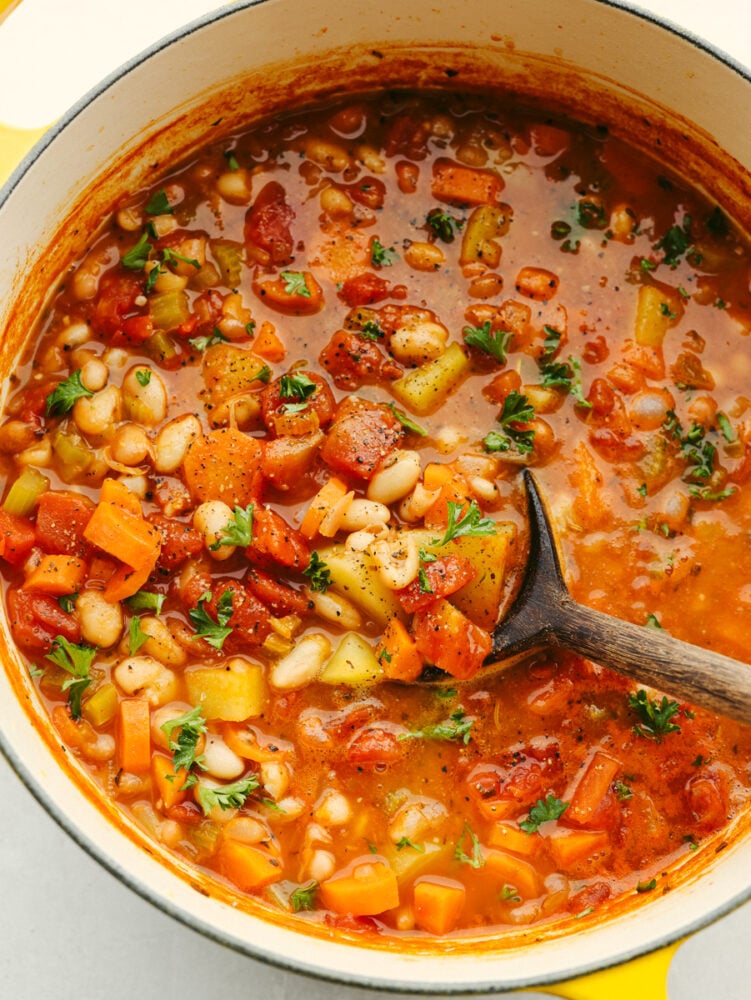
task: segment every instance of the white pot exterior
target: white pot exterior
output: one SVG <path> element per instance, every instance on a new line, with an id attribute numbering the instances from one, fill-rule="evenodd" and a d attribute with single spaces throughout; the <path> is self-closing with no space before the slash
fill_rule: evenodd
<path id="1" fill-rule="evenodd" d="M 751 83 L 741 71 L 684 38 L 628 10 L 597 0 L 549 0 L 532 8 L 527 0 L 424 0 L 338 3 L 333 0 L 261 0 L 220 10 L 128 66 L 76 107 L 36 150 L 0 194 L 0 226 L 7 252 L 0 265 L 0 364 L 9 372 L 19 345 L 12 333 L 34 314 L 36 289 L 23 283 L 31 267 L 43 257 L 53 277 L 69 252 L 68 245 L 50 246 L 60 222 L 74 209 L 84 228 L 104 214 L 112 191 L 138 186 L 148 174 L 148 164 L 175 146 L 176 122 L 181 119 L 178 153 L 190 149 L 216 117 L 203 110 L 207 97 L 229 88 L 233 97 L 222 102 L 222 130 L 273 100 L 315 95 L 321 75 L 330 90 L 339 73 L 342 93 L 352 88 L 351 63 L 366 65 L 372 81 L 378 72 L 396 73 L 397 84 L 436 83 L 445 66 L 460 66 L 470 76 L 479 69 L 520 89 L 533 87 L 531 65 L 576 66 L 620 96 L 639 95 L 652 124 L 639 135 L 646 145 L 666 107 L 675 109 L 705 134 L 704 150 L 711 160 L 715 146 L 731 155 L 724 176 L 713 189 L 744 214 L 747 226 L 751 215 L 751 129 L 747 128 Z M 751 834 L 733 838 L 708 872 L 641 908 L 636 920 L 628 912 L 571 936 L 549 938 L 512 949 L 468 948 L 424 954 L 398 952 L 392 944 L 379 950 L 304 935 L 197 892 L 185 867 L 183 876 L 139 846 L 139 834 L 123 835 L 124 821 L 85 794 L 58 762 L 53 738 L 32 723 L 36 702 L 30 685 L 20 699 L 6 672 L 0 670 L 0 744 L 33 793 L 80 844 L 139 893 L 208 936 L 285 967 L 348 982 L 428 993 L 500 990 L 554 982 L 626 960 L 684 935 L 750 896 Z M 693 138 L 686 146 L 685 162 L 698 180 L 701 171 Z M 0 644 L 9 663 L 15 658 L 6 623 L 0 621 Z M 117 176 L 97 186 L 84 205 L 79 200 L 91 183 L 117 166 Z M 127 158 L 150 135 L 147 157 Z M 248 73 L 256 76 L 252 87 L 236 85 Z M 20 291 L 21 313 L 11 312 Z"/>

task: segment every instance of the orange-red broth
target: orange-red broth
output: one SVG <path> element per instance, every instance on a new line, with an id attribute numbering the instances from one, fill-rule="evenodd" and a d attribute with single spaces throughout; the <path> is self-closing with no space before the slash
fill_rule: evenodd
<path id="1" fill-rule="evenodd" d="M 300 918 L 381 935 L 480 931 L 597 912 L 622 894 L 666 892 L 676 867 L 717 839 L 747 803 L 751 741 L 746 729 L 682 704 L 670 720 L 680 729 L 651 739 L 630 699 L 631 683 L 575 655 L 542 655 L 499 676 L 436 689 L 390 682 L 274 684 L 275 666 L 307 633 L 325 635 L 335 650 L 344 631 L 308 607 L 308 559 L 352 535 L 343 528 L 324 539 L 303 519 L 319 489 L 334 475 L 362 499 L 375 470 L 391 463 L 395 447 L 419 454 L 420 482 L 440 490 L 408 525 L 392 502 L 389 525 L 443 535 L 451 498 L 466 512 L 470 500 L 510 538 L 504 576 L 478 592 L 508 602 L 524 558 L 520 465 L 533 463 L 554 509 L 574 595 L 592 606 L 743 658 L 751 622 L 747 560 L 751 458 L 748 406 L 749 259 L 747 246 L 724 216 L 666 171 L 598 129 L 457 95 L 380 96 L 284 116 L 216 144 L 145 191 L 127 192 L 87 254 L 64 278 L 17 378 L 0 432 L 3 470 L 9 487 L 28 464 L 48 478 L 50 491 L 73 491 L 98 502 L 104 478 L 120 478 L 138 499 L 132 511 L 181 525 L 165 534 L 157 567 L 140 588 L 167 598 L 159 616 L 179 654 L 174 663 L 152 642 L 145 649 L 169 663 L 175 678 L 162 690 L 122 688 L 115 667 L 129 656 L 130 608 L 94 660 L 79 719 L 72 719 L 68 675 L 44 656 L 60 631 L 82 645 L 79 609 L 37 591 L 28 581 L 43 555 L 69 555 L 83 562 L 81 592 L 102 590 L 122 562 L 83 536 L 89 508 L 75 530 L 55 528 L 55 503 L 39 528 L 44 498 L 19 521 L 3 514 L 6 588 L 14 629 L 56 728 L 98 786 L 170 850 L 278 909 L 300 909 Z M 230 746 L 231 780 L 258 779 L 240 808 L 202 808 L 195 792 L 212 774 L 192 765 L 198 784 L 188 791 L 165 783 L 172 759 L 160 721 L 193 708 L 185 681 L 198 664 L 216 667 L 237 656 L 260 666 L 260 704 L 247 720 L 225 710 L 205 717 L 210 739 Z M 264 420 L 258 404 L 294 368 L 319 375 L 338 403 L 351 395 L 407 413 L 426 433 L 404 429 L 382 405 L 356 426 L 355 439 L 380 420 L 383 439 L 345 471 L 330 438 L 331 399 L 289 408 L 276 395 Z M 238 439 L 225 430 L 210 444 L 209 480 L 155 470 L 154 441 L 165 422 L 195 413 L 203 431 L 232 426 L 274 456 L 220 484 Z M 216 562 L 191 518 L 202 502 L 217 498 L 281 514 L 284 540 Z M 256 621 L 234 619 L 232 638 L 220 653 L 198 637 L 188 614 L 217 577 L 246 583 L 260 566 L 295 606 L 279 606 L 256 586 Z M 117 397 L 102 430 L 78 415 L 45 416 L 50 391 L 94 358 L 94 387 Z M 442 355 L 449 344 L 470 362 L 440 404 L 406 404 L 393 381 Z M 122 380 L 136 361 L 166 386 L 167 413 L 146 415 L 139 451 L 121 430 L 145 413 L 123 404 Z M 534 421 L 513 424 L 509 451 L 488 453 L 482 444 L 513 391 L 535 405 Z M 146 703 L 146 757 L 123 747 L 120 702 Z M 348 596 L 362 620 L 357 627 L 390 673 L 379 639 L 385 627 L 335 575 L 329 595 Z M 495 610 L 447 594 L 464 611 L 476 669 Z M 232 379 L 228 347 L 268 364 L 270 382 Z M 467 328 L 508 340 L 505 362 L 464 343 Z M 409 317 L 434 325 L 422 357 L 403 348 Z M 549 795 L 569 807 L 531 833 L 520 827 Z M 466 738 L 403 737 L 433 724 L 452 725 L 470 724 Z M 183 320 L 161 319 L 155 298 L 176 286 Z M 146 231 L 149 263 L 128 269 L 119 262 Z M 373 361 L 369 374 L 341 359 L 341 330 L 356 331 L 344 349 Z M 563 363 L 570 387 L 544 388 L 543 367 Z M 152 289 L 144 287 L 165 246 L 176 250 Z M 701 476 L 689 449 L 710 443 L 708 465 Z M 314 277 L 297 296 L 281 273 Z M 276 456 L 302 441 L 291 474 Z M 87 712 L 88 701 L 105 687 L 109 707 Z M 462 638 L 438 632 L 443 648 L 459 648 Z M 494 573 L 474 559 L 480 580 Z M 525 431 L 532 451 L 518 452 Z"/>

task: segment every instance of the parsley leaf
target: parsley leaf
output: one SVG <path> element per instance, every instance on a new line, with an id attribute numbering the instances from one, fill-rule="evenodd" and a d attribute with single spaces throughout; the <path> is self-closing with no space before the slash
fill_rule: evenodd
<path id="1" fill-rule="evenodd" d="M 121 257 L 121 264 L 126 268 L 132 270 L 144 270 L 153 246 L 148 240 L 148 234 L 143 232 L 137 243 Z"/>
<path id="2" fill-rule="evenodd" d="M 209 347 L 221 342 L 226 342 L 228 339 L 221 331 L 218 327 L 214 327 L 211 334 L 189 339 L 189 343 L 198 351 L 203 352 Z"/>
<path id="3" fill-rule="evenodd" d="M 621 801 L 625 801 L 630 799 L 634 796 L 631 787 L 626 783 L 619 780 L 612 785 L 617 798 Z"/>
<path id="4" fill-rule="evenodd" d="M 153 611 L 156 615 L 160 615 L 166 596 L 161 594 L 140 590 L 124 601 L 134 611 L 142 611 L 146 610 Z"/>
<path id="5" fill-rule="evenodd" d="M 90 668 L 96 655 L 97 648 L 85 645 L 75 645 L 59 634 L 52 642 L 50 649 L 45 658 L 50 660 L 71 675 L 62 685 L 62 691 L 68 691 L 68 697 L 72 718 L 77 719 L 81 717 L 81 696 L 91 683 Z"/>
<path id="6" fill-rule="evenodd" d="M 521 898 L 518 894 L 517 887 L 510 884 L 504 884 L 499 894 L 500 900 L 504 902 L 521 902 Z"/>
<path id="7" fill-rule="evenodd" d="M 473 831 L 467 822 L 465 822 L 462 832 L 454 850 L 454 859 L 468 864 L 474 869 L 478 869 L 484 866 L 486 862 L 482 851 L 482 847 L 478 837 Z M 472 854 L 468 855 L 465 851 L 463 846 L 466 842 L 466 837 L 470 837 Z"/>
<path id="8" fill-rule="evenodd" d="M 575 399 L 576 404 L 590 410 L 593 405 L 584 397 L 581 379 L 581 362 L 571 355 L 566 362 L 549 361 L 543 364 L 540 369 L 542 376 L 542 385 L 546 387 L 562 387 Z"/>
<path id="9" fill-rule="evenodd" d="M 397 851 L 399 851 L 407 847 L 411 848 L 419 853 L 425 853 L 424 845 L 416 844 L 406 836 L 402 836 L 395 844 Z"/>
<path id="10" fill-rule="evenodd" d="M 307 298 L 311 298 L 311 293 L 307 286 L 305 274 L 302 272 L 282 271 L 280 276 L 284 282 L 284 290 L 287 295 L 295 295 Z"/>
<path id="11" fill-rule="evenodd" d="M 543 328 L 546 335 L 544 343 L 544 356 L 548 357 L 554 353 L 558 349 L 562 335 L 556 328 L 546 324 Z"/>
<path id="12" fill-rule="evenodd" d="M 209 815 L 214 807 L 218 806 L 223 810 L 234 808 L 241 808 L 250 794 L 259 786 L 259 780 L 254 776 L 247 776 L 227 785 L 216 787 L 212 787 L 202 783 L 198 785 L 197 797 L 205 815 Z"/>
<path id="13" fill-rule="evenodd" d="M 717 412 L 717 423 L 722 435 L 729 444 L 736 440 L 736 434 L 727 416 L 721 412 Z"/>
<path id="14" fill-rule="evenodd" d="M 253 536 L 253 523 L 254 505 L 251 501 L 245 509 L 235 506 L 232 518 L 222 529 L 223 537 L 213 543 L 209 547 L 211 551 L 216 551 L 222 546 L 235 546 L 246 548 L 250 546 Z"/>
<path id="15" fill-rule="evenodd" d="M 150 636 L 142 630 L 139 617 L 134 615 L 130 620 L 129 629 L 129 651 L 130 655 L 135 655 L 139 650 L 148 640 Z"/>
<path id="16" fill-rule="evenodd" d="M 313 395 L 318 387 L 315 381 L 303 373 L 281 376 L 279 384 L 279 394 L 282 399 L 296 399 L 300 401 L 306 400 Z"/>
<path id="17" fill-rule="evenodd" d="M 426 219 L 427 224 L 433 232 L 437 238 L 446 243 L 453 242 L 458 231 L 463 225 L 462 221 L 455 219 L 442 209 L 436 208 L 428 212 Z"/>
<path id="18" fill-rule="evenodd" d="M 399 423 L 406 429 L 422 437 L 427 436 L 427 431 L 415 422 L 410 419 L 403 411 L 399 410 L 393 402 L 386 404 Z"/>
<path id="19" fill-rule="evenodd" d="M 376 236 L 371 241 L 371 262 L 375 267 L 392 266 L 398 259 L 398 254 L 394 249 L 384 247 Z"/>
<path id="20" fill-rule="evenodd" d="M 151 380 L 151 370 L 143 368 L 136 369 L 135 375 L 137 382 L 143 387 L 148 386 Z"/>
<path id="21" fill-rule="evenodd" d="M 154 215 L 171 214 L 173 210 L 169 202 L 165 189 L 161 189 L 152 195 L 144 210 L 149 214 Z"/>
<path id="22" fill-rule="evenodd" d="M 657 881 L 654 877 L 650 880 L 645 882 L 638 882 L 636 888 L 636 892 L 641 894 L 652 891 L 657 887 Z"/>
<path id="23" fill-rule="evenodd" d="M 290 894 L 289 901 L 294 913 L 315 909 L 315 899 L 318 891 L 319 885 L 318 881 L 313 881 L 305 887 L 301 886 L 296 889 Z"/>
<path id="24" fill-rule="evenodd" d="M 366 340 L 375 341 L 382 340 L 385 336 L 385 332 L 374 320 L 367 320 L 357 332 L 359 336 Z"/>
<path id="25" fill-rule="evenodd" d="M 172 765 L 175 772 L 182 768 L 188 771 L 195 765 L 204 770 L 203 758 L 196 755 L 199 740 L 207 731 L 206 720 L 200 707 L 195 707 L 175 718 L 167 721 L 160 726 L 168 739 L 168 749 L 173 752 Z M 176 740 L 172 738 L 175 729 L 179 729 Z"/>
<path id="26" fill-rule="evenodd" d="M 663 262 L 673 267 L 677 265 L 681 257 L 688 252 L 692 244 L 691 227 L 692 223 L 691 216 L 687 214 L 684 217 L 682 225 L 675 224 L 669 228 L 665 234 L 654 246 L 654 250 L 662 250 L 664 255 Z"/>
<path id="27" fill-rule="evenodd" d="M 236 172 L 239 168 L 239 164 L 232 150 L 223 151 L 223 155 L 227 162 L 227 165 L 230 172 Z"/>
<path id="28" fill-rule="evenodd" d="M 483 441 L 484 448 L 490 452 L 504 452 L 509 450 L 513 445 L 519 454 L 528 454 L 532 452 L 535 433 L 533 429 L 524 430 L 514 425 L 528 423 L 535 418 L 535 411 L 526 396 L 513 389 L 504 401 L 501 413 L 497 420 L 505 430 L 505 435 L 492 430 Z"/>
<path id="29" fill-rule="evenodd" d="M 432 539 L 430 544 L 442 546 L 457 538 L 466 536 L 475 537 L 494 535 L 497 530 L 495 522 L 489 518 L 483 518 L 476 501 L 472 500 L 466 508 L 460 503 L 449 501 L 447 505 L 448 522 L 444 536 L 439 539 Z"/>
<path id="30" fill-rule="evenodd" d="M 217 621 L 213 620 L 209 615 L 204 605 L 205 601 L 210 600 L 212 596 L 210 591 L 205 592 L 200 598 L 196 607 L 189 610 L 188 614 L 197 634 L 217 650 L 221 650 L 226 639 L 232 633 L 232 628 L 226 625 L 232 614 L 232 591 L 226 590 L 217 603 Z M 230 606 L 227 611 L 227 602 Z"/>
<path id="31" fill-rule="evenodd" d="M 178 262 L 186 263 L 192 266 L 197 270 L 201 270 L 201 265 L 199 261 L 193 258 L 189 258 L 169 248 L 164 248 L 161 250 L 163 261 L 163 263 L 168 264 Z"/>
<path id="32" fill-rule="evenodd" d="M 491 331 L 491 321 L 487 321 L 480 327 L 472 327 L 468 326 L 463 329 L 463 336 L 466 344 L 476 348 L 493 357 L 499 364 L 505 364 L 507 351 L 513 338 L 513 333 L 501 330 L 497 331 Z"/>
<path id="33" fill-rule="evenodd" d="M 72 614 L 75 608 L 75 604 L 79 595 L 76 593 L 62 595 L 57 598 L 57 602 L 63 611 L 68 614 Z"/>
<path id="34" fill-rule="evenodd" d="M 544 799 L 538 799 L 536 803 L 529 811 L 529 818 L 519 824 L 520 828 L 529 834 L 536 833 L 542 823 L 559 819 L 563 814 L 570 804 L 559 799 L 551 793 Z"/>
<path id="35" fill-rule="evenodd" d="M 449 720 L 439 723 L 426 726 L 421 729 L 409 731 L 398 736 L 399 741 L 410 739 L 428 739 L 448 741 L 460 740 L 467 746 L 471 739 L 471 729 L 474 719 L 467 716 L 463 708 L 459 707 L 449 718 Z"/>
<path id="36" fill-rule="evenodd" d="M 45 413 L 47 417 L 55 417 L 64 415 L 72 409 L 76 401 L 80 398 L 94 396 L 93 392 L 84 387 L 81 382 L 81 372 L 78 368 L 66 379 L 57 385 L 55 389 L 47 395 Z"/>
<path id="37" fill-rule="evenodd" d="M 303 575 L 310 579 L 310 590 L 325 593 L 331 584 L 331 576 L 329 568 L 326 564 L 320 557 L 317 551 L 313 550 L 310 559 L 308 566 L 302 571 Z"/>
<path id="38" fill-rule="evenodd" d="M 681 731 L 681 727 L 671 721 L 679 710 L 679 704 L 663 696 L 661 701 L 655 700 L 649 700 L 647 693 L 644 689 L 640 689 L 635 696 L 632 692 L 628 697 L 628 706 L 637 713 L 642 723 L 633 726 L 633 733 L 658 742 L 662 742 L 662 737 L 668 733 Z"/>

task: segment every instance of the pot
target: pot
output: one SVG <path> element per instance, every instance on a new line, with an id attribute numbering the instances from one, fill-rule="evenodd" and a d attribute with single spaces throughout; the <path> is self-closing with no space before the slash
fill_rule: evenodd
<path id="1" fill-rule="evenodd" d="M 0 372 L 12 372 L 24 332 L 39 308 L 48 276 L 58 273 L 106 211 L 116 191 L 145 184 L 152 163 L 188 156 L 220 117 L 225 131 L 253 116 L 326 95 L 381 85 L 440 86 L 450 74 L 472 87 L 502 86 L 521 95 L 545 96 L 551 106 L 602 119 L 646 150 L 656 145 L 696 184 L 702 184 L 751 231 L 751 134 L 738 124 L 739 110 L 749 105 L 751 83 L 741 72 L 689 41 L 629 11 L 595 0 L 547 0 L 542 18 L 533 20 L 525 0 L 509 0 L 498 10 L 479 0 L 416 0 L 406 11 L 393 0 L 376 5 L 355 0 L 344 8 L 328 0 L 267 0 L 235 4 L 194 24 L 116 73 L 68 114 L 13 177 L 0 196 L 0 231 L 14 236 L 0 268 Z M 39 800 L 72 836 L 121 880 L 186 924 L 245 953 L 288 968 L 339 981 L 425 993 L 496 991 L 555 982 L 625 961 L 682 937 L 751 896 L 749 815 L 739 820 L 713 864 L 699 877 L 686 878 L 673 892 L 640 908 L 638 920 L 623 906 L 603 923 L 566 937 L 547 936 L 499 951 L 488 945 L 431 953 L 379 950 L 308 937 L 285 925 L 235 910 L 220 894 L 209 894 L 177 865 L 144 849 L 139 832 L 73 780 L 74 763 L 63 760 L 21 669 L 5 621 L 0 621 L 0 656 L 10 669 L 0 672 L 0 740 L 7 757 Z"/>

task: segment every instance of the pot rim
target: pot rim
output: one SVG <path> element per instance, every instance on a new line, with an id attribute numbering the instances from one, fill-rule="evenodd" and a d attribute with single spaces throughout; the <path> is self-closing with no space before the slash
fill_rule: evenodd
<path id="1" fill-rule="evenodd" d="M 56 823 L 83 850 L 119 881 L 162 912 L 209 939 L 265 964 L 325 981 L 387 992 L 394 991 L 439 995 L 498 993 L 547 986 L 569 979 L 609 969 L 664 948 L 701 929 L 736 909 L 751 898 L 751 882 L 729 898 L 716 904 L 709 910 L 662 934 L 653 935 L 647 943 L 639 943 L 579 962 L 564 973 L 540 972 L 512 976 L 499 983 L 493 979 L 444 982 L 394 976 L 376 978 L 367 971 L 349 971 L 329 969 L 300 955 L 291 956 L 241 938 L 228 929 L 220 930 L 211 922 L 189 911 L 123 865 L 108 849 L 82 830 L 72 815 L 61 806 L 16 751 L 10 736 L 0 724 L 0 750 L 25 787 Z M 0 211 L 30 168 L 65 129 L 113 86 L 163 50 L 212 24 L 275 0 L 237 0 L 233 4 L 203 14 L 164 36 L 113 70 L 78 99 L 33 146 L 0 189 Z M 707 54 L 751 84 L 751 69 L 718 47 L 670 20 L 624 0 L 586 0 L 652 24 Z M 416 962 L 451 961 L 443 954 L 414 957 Z M 379 951 L 366 952 L 346 942 L 341 947 L 378 957 Z M 503 951 L 496 956 L 502 962 Z"/>

